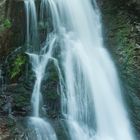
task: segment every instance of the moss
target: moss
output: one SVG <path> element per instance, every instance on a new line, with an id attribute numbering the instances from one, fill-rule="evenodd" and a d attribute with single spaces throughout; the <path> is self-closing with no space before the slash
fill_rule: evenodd
<path id="1" fill-rule="evenodd" d="M 49 75 L 47 80 L 48 82 L 48 87 L 47 88 L 49 92 L 48 91 L 47 96 L 48 100 L 55 100 L 59 98 L 59 96 L 56 89 L 57 89 L 58 81 L 59 81 L 58 74 L 58 73 L 55 66 L 54 66 L 52 62 L 49 66 L 48 71 L 49 71 L 48 74 Z"/>
<path id="2" fill-rule="evenodd" d="M 140 70 L 139 72 L 140 66 L 140 53 L 139 44 L 137 48 L 137 46 L 140 42 L 139 33 L 139 22 L 139 17 L 137 17 L 137 14 L 133 14 L 132 10 L 128 11 L 128 9 L 127 5 L 122 5 L 113 1 L 109 1 L 103 0 L 105 1 L 102 6 L 103 20 L 104 24 L 106 28 L 104 28 L 105 40 L 109 50 L 114 58 L 114 62 L 115 61 L 118 68 L 121 80 L 122 87 L 125 98 L 124 99 L 129 107 L 128 106 L 128 111 L 131 121 L 132 119 L 132 124 L 137 131 L 140 132 L 140 118 L 139 114 L 138 109 L 140 105 L 139 101 L 140 93 Z"/>
<path id="3" fill-rule="evenodd" d="M 7 124 L 8 128 L 10 128 L 14 126 L 15 125 L 15 121 L 13 119 L 9 118 L 7 118 Z"/>
<path id="4" fill-rule="evenodd" d="M 49 92 L 47 95 L 48 100 L 54 100 L 58 99 L 59 96 L 56 92 L 52 93 L 54 92 Z"/>
<path id="5" fill-rule="evenodd" d="M 23 54 L 18 54 L 15 59 L 11 62 L 10 70 L 9 75 L 10 73 L 10 78 L 13 79 L 22 73 L 23 70 L 26 62 L 26 56 Z"/>
<path id="6" fill-rule="evenodd" d="M 12 24 L 10 20 L 8 19 L 1 19 L 0 22 L 1 20 L 0 31 L 0 32 L 4 32 L 6 30 L 11 28 L 12 26 Z"/>
<path id="7" fill-rule="evenodd" d="M 16 95 L 15 97 L 14 95 L 14 102 L 15 100 L 16 107 L 25 107 L 26 105 L 29 101 L 28 97 L 20 95 Z"/>
<path id="8" fill-rule="evenodd" d="M 135 50 L 136 46 L 136 36 L 138 36 L 137 33 L 134 37 L 135 31 L 134 27 L 135 28 L 133 19 L 131 19 L 130 14 L 126 11 L 125 11 L 124 7 L 119 7 L 118 4 L 115 3 L 111 1 L 111 2 L 104 3 L 102 10 L 103 10 L 103 19 L 105 26 L 106 24 L 107 29 L 105 30 L 105 34 L 109 35 L 107 36 L 105 36 L 107 41 L 108 42 L 109 42 L 108 46 L 110 47 L 109 50 L 111 50 L 113 52 L 116 63 L 120 66 L 121 74 L 122 72 L 121 76 L 128 79 L 127 77 L 131 77 L 130 78 L 130 81 L 134 81 L 131 78 L 132 76 L 134 79 L 136 72 L 133 72 L 137 69 L 135 65 L 136 63 L 135 58 L 136 54 Z"/>
<path id="9" fill-rule="evenodd" d="M 12 24 L 10 20 L 9 19 L 5 19 L 4 23 L 3 23 L 5 28 L 11 28 Z"/>

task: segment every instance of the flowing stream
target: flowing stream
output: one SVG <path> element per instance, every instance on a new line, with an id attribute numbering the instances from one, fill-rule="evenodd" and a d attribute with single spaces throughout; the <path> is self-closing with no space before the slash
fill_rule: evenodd
<path id="1" fill-rule="evenodd" d="M 132 133 L 132 129 L 128 117 L 122 98 L 118 78 L 115 67 L 103 43 L 102 28 L 99 9 L 95 0 L 41 0 L 41 10 L 40 15 L 43 20 L 44 13 L 43 12 L 46 6 L 50 8 L 53 24 L 53 31 L 47 37 L 44 47 L 37 54 L 30 52 L 28 53 L 31 59 L 33 70 L 36 76 L 36 79 L 32 96 L 33 114 L 31 118 L 33 125 L 37 130 L 38 135 L 37 140 L 56 140 L 56 134 L 49 123 L 40 118 L 41 100 L 41 83 L 45 74 L 48 62 L 52 59 L 55 63 L 58 71 L 60 81 L 61 101 L 61 108 L 62 114 L 65 120 L 69 135 L 71 140 L 133 140 L 135 139 Z M 37 36 L 37 19 L 34 0 L 26 0 L 25 2 L 27 18 L 27 42 L 33 44 L 34 44 L 34 40 Z M 57 47 L 60 51 L 59 57 L 54 57 L 54 51 Z"/>

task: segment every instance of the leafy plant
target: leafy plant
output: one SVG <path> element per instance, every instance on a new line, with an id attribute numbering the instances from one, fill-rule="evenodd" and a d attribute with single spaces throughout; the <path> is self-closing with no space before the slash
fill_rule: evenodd
<path id="1" fill-rule="evenodd" d="M 10 20 L 8 19 L 0 19 L 1 22 L 0 27 L 0 32 L 4 32 L 3 31 L 12 27 L 12 24 Z"/>
<path id="2" fill-rule="evenodd" d="M 7 30 L 7 28 L 11 28 L 12 24 L 10 20 L 9 19 L 5 19 L 3 23 L 4 26 Z"/>
<path id="3" fill-rule="evenodd" d="M 26 57 L 23 55 L 19 54 L 19 56 L 18 54 L 14 61 L 12 65 L 12 67 L 10 73 L 10 78 L 12 79 L 16 77 L 16 76 L 20 74 L 23 69 L 24 64 L 26 63 Z"/>

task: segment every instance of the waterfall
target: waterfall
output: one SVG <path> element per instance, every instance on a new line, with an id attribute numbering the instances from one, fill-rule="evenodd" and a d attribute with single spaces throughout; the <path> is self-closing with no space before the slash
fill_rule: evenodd
<path id="1" fill-rule="evenodd" d="M 36 12 L 35 1 L 33 0 L 24 0 L 25 9 L 26 13 L 26 27 L 27 25 L 26 30 L 26 38 L 27 50 L 29 51 L 33 50 L 32 51 L 36 49 L 38 42 L 38 37 L 37 22 L 37 16 Z"/>
<path id="2" fill-rule="evenodd" d="M 41 118 L 41 105 L 42 101 L 41 86 L 42 81 L 45 74 L 45 70 L 49 61 L 50 58 L 51 60 L 52 51 L 55 41 L 55 37 L 50 38 L 52 39 L 48 38 L 47 37 L 46 42 L 43 49 L 39 52 L 36 54 L 35 54 L 33 49 L 27 48 L 27 54 L 29 55 L 31 62 L 32 66 L 32 70 L 34 71 L 36 79 L 35 82 L 32 95 L 31 102 L 33 110 L 33 116 L 29 118 L 29 125 L 33 130 L 34 128 L 35 132 L 36 136 L 32 139 L 37 140 L 57 140 L 56 134 L 55 133 L 51 125 L 48 120 L 43 120 L 45 119 Z M 24 1 L 26 13 L 27 27 L 27 35 L 26 40 L 27 38 L 27 44 L 30 44 L 28 47 L 31 47 L 30 45 L 35 45 L 34 44 L 38 36 L 37 19 L 36 9 L 34 0 L 28 0 Z"/>
<path id="3" fill-rule="evenodd" d="M 41 5 L 42 9 L 40 15 L 43 19 L 44 14 L 43 10 L 45 6 L 49 6 L 51 11 L 53 28 L 53 32 L 48 35 L 46 43 L 42 49 L 38 54 L 28 53 L 31 59 L 33 70 L 36 76 L 36 80 L 32 96 L 33 113 L 34 119 L 31 118 L 33 124 L 38 130 L 39 136 L 38 140 L 45 140 L 47 135 L 44 130 L 50 130 L 53 134 L 54 138 L 49 139 L 54 140 L 56 139 L 55 133 L 50 125 L 46 125 L 43 128 L 42 120 L 39 115 L 40 114 L 41 92 L 41 85 L 49 60 L 54 60 L 57 68 L 60 81 L 61 101 L 61 108 L 62 114 L 65 120 L 69 135 L 71 140 L 133 140 L 135 139 L 132 133 L 132 129 L 129 120 L 122 98 L 122 95 L 116 70 L 111 58 L 104 46 L 102 32 L 102 28 L 99 9 L 95 0 L 42 0 Z M 56 48 L 60 50 L 59 58 L 55 57 L 53 53 Z M 32 30 L 27 29 L 27 37 Z M 28 0 L 32 2 L 30 8 L 32 8 L 34 1 L 32 0 Z M 27 15 L 27 22 L 29 22 L 29 17 Z M 30 11 L 34 12 L 34 8 Z M 26 8 L 28 12 L 30 10 Z"/>

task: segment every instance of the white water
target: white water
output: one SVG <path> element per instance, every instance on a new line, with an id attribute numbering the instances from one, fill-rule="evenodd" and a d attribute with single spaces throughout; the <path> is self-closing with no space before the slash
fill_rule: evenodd
<path id="1" fill-rule="evenodd" d="M 30 59 L 31 57 L 32 68 L 36 76 L 36 79 L 35 84 L 33 90 L 31 102 L 33 106 L 33 114 L 35 117 L 39 117 L 40 109 L 40 103 L 42 102 L 41 99 L 42 99 L 41 94 L 41 83 L 45 74 L 45 71 L 48 63 L 52 56 L 52 50 L 55 42 L 55 38 L 55 37 L 51 39 L 53 40 L 46 40 L 48 41 L 45 46 L 42 50 L 40 55 L 29 53 Z M 45 48 L 49 50 L 46 52 Z"/>
<path id="2" fill-rule="evenodd" d="M 102 30 L 100 18 L 100 14 L 95 1 L 87 0 L 48 0 L 52 13 L 54 29 L 60 38 L 59 39 L 60 44 L 62 52 L 60 61 L 62 65 L 61 69 L 64 73 L 65 88 L 61 90 L 62 98 L 62 112 L 65 117 L 70 135 L 71 140 L 134 140 L 131 128 L 127 114 L 122 100 L 120 87 L 116 72 L 115 67 L 108 53 L 104 47 L 103 43 Z M 62 82 L 61 85 L 62 88 Z"/>
<path id="3" fill-rule="evenodd" d="M 33 69 L 36 75 L 36 80 L 32 97 L 33 111 L 34 116 L 39 118 L 40 110 L 41 97 L 41 93 L 40 88 L 49 59 L 56 60 L 56 65 L 58 69 L 58 73 L 60 78 L 61 95 L 62 105 L 62 113 L 65 119 L 67 125 L 71 140 L 134 140 L 130 124 L 125 107 L 122 100 L 120 87 L 116 72 L 115 67 L 108 53 L 104 47 L 102 34 L 102 30 L 99 11 L 97 5 L 95 1 L 87 0 L 42 0 L 42 7 L 48 4 L 51 10 L 54 30 L 54 34 L 44 47 L 40 53 L 40 55 L 33 54 L 29 54 L 31 58 Z M 57 61 L 53 56 L 53 52 L 56 40 L 57 40 L 61 51 L 60 57 Z M 45 131 L 41 131 L 42 127 L 38 126 L 38 119 L 33 122 L 35 127 L 39 127 L 37 132 L 44 132 L 40 133 L 42 140 L 46 139 L 42 135 L 43 133 L 45 136 Z M 44 14 L 42 14 L 43 10 L 41 10 L 41 14 L 42 20 Z M 55 140 L 56 138 L 50 139 Z M 46 127 L 48 126 L 46 123 Z M 48 128 L 49 130 L 50 124 Z"/>
<path id="4" fill-rule="evenodd" d="M 41 114 L 41 110 L 42 106 L 41 105 L 42 101 L 41 86 L 42 81 L 45 74 L 45 70 L 49 61 L 51 58 L 53 46 L 55 42 L 55 37 L 52 37 L 51 39 L 48 37 L 43 49 L 39 52 L 38 52 L 39 54 L 32 53 L 31 50 L 33 51 L 32 49 L 28 48 L 26 49 L 31 52 L 27 52 L 31 60 L 32 68 L 35 74 L 36 80 L 35 79 L 35 84 L 33 90 L 31 101 L 33 112 L 32 117 L 29 118 L 29 127 L 30 127 L 35 130 L 35 134 L 36 134 L 35 138 L 32 139 L 36 140 L 57 140 L 57 138 L 55 132 L 50 124 L 46 119 L 46 121 L 40 116 Z M 36 40 L 38 36 L 37 21 L 37 16 L 36 12 L 35 1 L 33 0 L 27 0 L 23 2 L 25 3 L 25 5 L 27 24 L 27 45 L 29 45 L 28 47 L 32 47 L 30 45 L 33 45 L 34 48 L 34 43 L 36 43 Z M 46 51 L 47 49 L 47 53 Z"/>
<path id="5" fill-rule="evenodd" d="M 40 55 L 35 54 L 31 53 L 28 53 L 28 54 L 30 57 L 32 65 L 32 68 L 34 72 L 36 77 L 35 84 L 33 90 L 31 101 L 33 108 L 33 117 L 30 118 L 31 124 L 34 128 L 36 132 L 37 136 L 37 140 L 57 140 L 57 138 L 55 132 L 52 127 L 49 123 L 50 122 L 45 121 L 40 117 L 41 109 L 42 98 L 41 89 L 41 83 L 45 74 L 45 71 L 48 63 L 52 58 L 52 50 L 55 42 L 55 38 L 54 36 L 51 40 L 47 40 L 48 44 L 47 42 L 42 50 L 41 49 Z M 46 49 L 48 49 L 47 53 L 46 50 Z"/>
<path id="6" fill-rule="evenodd" d="M 37 43 L 38 37 L 37 22 L 37 17 L 36 10 L 35 1 L 33 0 L 24 0 L 25 9 L 26 13 L 26 37 L 27 49 L 28 51 L 31 50 L 32 45 L 33 46 L 35 47 Z"/>
<path id="7" fill-rule="evenodd" d="M 37 136 L 37 140 L 56 140 L 56 133 L 55 135 L 54 131 L 48 122 L 43 120 L 44 119 L 41 119 L 37 117 L 35 118 L 36 117 L 31 117 L 29 121 L 31 122 L 29 122 L 32 127 L 36 130 Z"/>

